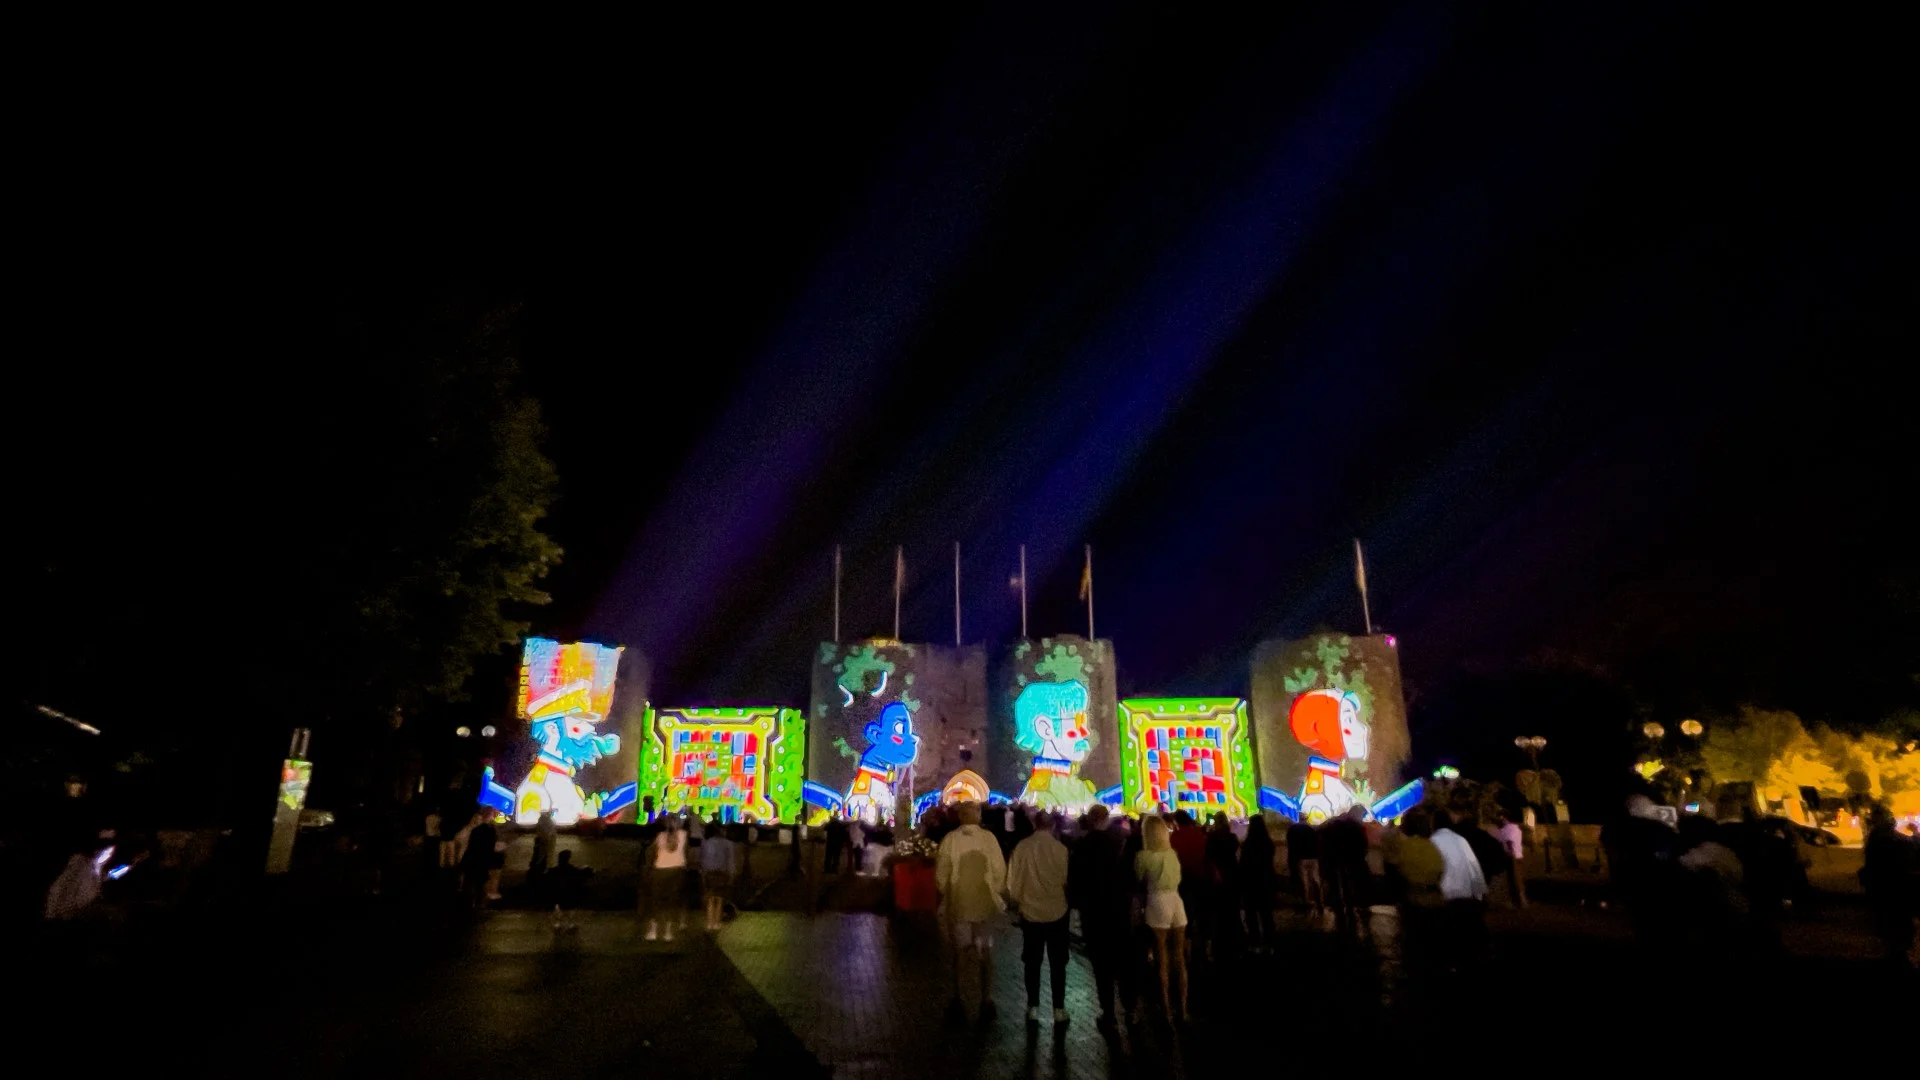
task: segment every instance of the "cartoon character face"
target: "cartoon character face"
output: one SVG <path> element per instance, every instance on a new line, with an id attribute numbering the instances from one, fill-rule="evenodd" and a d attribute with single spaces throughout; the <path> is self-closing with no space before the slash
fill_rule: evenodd
<path id="1" fill-rule="evenodd" d="M 1077 762 L 1085 761 L 1091 749 L 1090 729 L 1087 722 L 1088 692 L 1082 683 L 1075 681 L 1057 683 L 1031 683 L 1022 689 L 1015 702 L 1016 745 L 1039 756 Z"/>
<path id="2" fill-rule="evenodd" d="M 882 764 L 894 767 L 910 765 L 917 757 L 918 737 L 913 730 L 911 713 L 903 702 L 890 702 L 884 706 L 878 719 L 867 724 L 864 733 L 870 746 L 863 757 L 863 763 Z"/>
<path id="3" fill-rule="evenodd" d="M 1365 760 L 1369 754 L 1370 727 L 1360 714 L 1360 703 L 1357 694 L 1331 689 L 1318 689 L 1301 694 L 1295 698 L 1290 709 L 1289 721 L 1290 729 L 1297 740 L 1315 754 L 1334 760 Z"/>
<path id="4" fill-rule="evenodd" d="M 1345 756 L 1350 759 L 1366 760 L 1369 752 L 1370 726 L 1360 717 L 1359 702 L 1356 695 L 1349 693 L 1342 696 L 1340 711 L 1340 724 Z"/>
<path id="5" fill-rule="evenodd" d="M 618 734 L 599 735 L 594 727 L 601 718 L 591 713 L 570 713 L 538 722 L 536 736 L 540 743 L 542 753 L 575 768 L 592 765 L 605 755 L 616 753 L 619 746 Z"/>

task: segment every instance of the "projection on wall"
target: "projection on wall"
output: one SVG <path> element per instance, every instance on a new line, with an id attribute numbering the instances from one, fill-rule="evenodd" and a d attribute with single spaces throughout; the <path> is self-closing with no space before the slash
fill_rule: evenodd
<path id="1" fill-rule="evenodd" d="M 1142 813 L 1187 810 L 1199 817 L 1222 811 L 1234 818 L 1244 818 L 1258 803 L 1252 750 L 1249 744 L 1247 702 L 1242 697 L 1129 699 L 1118 703 L 1123 797 L 1128 810 Z"/>
<path id="2" fill-rule="evenodd" d="M 867 820 L 894 819 L 903 795 L 917 806 L 927 804 L 926 795 L 951 787 L 957 778 L 966 789 L 986 769 L 986 661 L 983 649 L 873 640 L 854 644 L 821 643 L 814 656 L 805 790 L 806 815 L 816 822 L 833 813 Z"/>
<path id="3" fill-rule="evenodd" d="M 993 719 L 996 731 L 992 767 L 988 773 L 994 789 L 1012 799 L 1045 809 L 1079 813 L 1098 801 L 1117 805 L 1121 797 L 1119 753 L 1112 726 L 1116 708 L 1112 643 L 1062 636 L 1016 642 L 1002 654 Z"/>
<path id="4" fill-rule="evenodd" d="M 538 636 L 525 642 L 518 694 L 518 715 L 527 721 L 533 759 L 516 786 L 510 788 L 493 780 L 490 766 L 480 801 L 522 825 L 535 825 L 543 812 L 550 812 L 556 824 L 571 825 L 583 820 L 611 818 L 635 804 L 637 792 L 630 745 L 624 757 L 620 732 L 601 730 L 609 725 L 623 649 L 592 643 L 564 643 Z"/>
<path id="5" fill-rule="evenodd" d="M 665 708 L 649 711 L 640 748 L 640 788 L 654 797 L 657 811 L 677 813 L 690 809 L 703 819 L 717 814 L 722 821 L 792 822 L 799 819 L 804 778 L 802 774 L 806 729 L 805 715 L 798 709 L 774 707 L 745 708 Z"/>
<path id="6" fill-rule="evenodd" d="M 1421 781 L 1394 787 L 1411 751 L 1396 650 L 1385 636 L 1360 637 L 1327 633 L 1298 641 L 1263 643 L 1253 659 L 1253 706 L 1262 779 L 1260 807 L 1314 824 L 1359 808 L 1366 817 L 1392 821 L 1419 803 L 1424 790 Z"/>

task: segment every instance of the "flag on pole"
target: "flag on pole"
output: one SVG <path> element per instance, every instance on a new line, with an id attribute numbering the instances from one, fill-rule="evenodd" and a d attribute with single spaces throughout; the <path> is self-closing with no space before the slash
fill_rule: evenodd
<path id="1" fill-rule="evenodd" d="M 1094 624 L 1094 609 L 1091 572 L 1091 545 L 1087 544 L 1084 549 L 1085 557 L 1081 582 L 1080 598 L 1085 601 L 1087 607 L 1088 629 L 1088 641 L 1096 640 Z"/>
<path id="2" fill-rule="evenodd" d="M 1365 634 L 1371 636 L 1373 632 L 1371 621 L 1363 552 L 1357 536 L 1354 540 L 1355 558 L 1355 578 L 1362 602 Z"/>

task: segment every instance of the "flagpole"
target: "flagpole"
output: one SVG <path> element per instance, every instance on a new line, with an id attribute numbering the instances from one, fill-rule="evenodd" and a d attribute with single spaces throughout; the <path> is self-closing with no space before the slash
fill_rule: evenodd
<path id="1" fill-rule="evenodd" d="M 840 642 L 840 618 L 842 563 L 841 546 L 836 544 L 834 548 L 833 566 L 833 640 L 836 645 Z"/>
<path id="2" fill-rule="evenodd" d="M 954 544 L 954 613 L 955 643 L 958 648 L 962 643 L 961 579 L 961 546 L 957 540 Z"/>
<path id="3" fill-rule="evenodd" d="M 1088 641 L 1096 641 L 1094 618 L 1094 603 L 1091 562 L 1091 547 L 1090 543 L 1085 546 L 1085 564 L 1084 568 L 1085 576 L 1088 625 Z"/>
<path id="4" fill-rule="evenodd" d="M 896 546 L 896 568 L 894 594 L 893 640 L 900 641 L 900 615 L 901 597 L 904 575 L 904 551 L 903 546 Z"/>
<path id="5" fill-rule="evenodd" d="M 1019 548 L 1019 578 L 1021 622 L 1021 636 L 1024 640 L 1028 635 L 1027 600 L 1027 580 L 1026 547 L 1023 543 Z"/>
<path id="6" fill-rule="evenodd" d="M 1366 635 L 1370 636 L 1374 633 L 1371 621 L 1363 554 L 1360 542 L 1356 536 L 1354 541 L 1356 580 L 1363 606 L 1363 617 Z"/>

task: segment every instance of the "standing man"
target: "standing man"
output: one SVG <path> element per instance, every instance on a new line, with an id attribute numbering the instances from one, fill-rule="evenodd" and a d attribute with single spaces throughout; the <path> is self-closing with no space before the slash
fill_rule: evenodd
<path id="1" fill-rule="evenodd" d="M 954 994 L 947 1011 L 948 1020 L 964 1021 L 965 1015 L 960 993 L 963 974 L 969 954 L 977 961 L 981 989 L 980 1020 L 987 1023 L 998 1014 L 992 999 L 992 946 L 996 919 L 1003 909 L 1001 897 L 1007 881 L 1007 868 L 995 837 L 980 826 L 981 812 L 978 803 L 963 803 L 959 808 L 960 827 L 941 840 L 936 857 L 936 884 L 941 897 L 941 912 L 955 950 Z"/>
<path id="2" fill-rule="evenodd" d="M 1027 1023 L 1039 1025 L 1040 960 L 1043 948 L 1049 965 L 1052 990 L 1052 1018 L 1055 1026 L 1065 1025 L 1069 1019 L 1064 1007 L 1068 944 L 1068 908 L 1069 852 L 1055 834 L 1056 818 L 1044 812 L 1034 820 L 1034 831 L 1015 847 L 1007 872 L 1007 891 L 1021 920 L 1025 985 L 1028 1003 Z"/>
<path id="3" fill-rule="evenodd" d="M 1357 804 L 1344 814 L 1333 818 L 1319 828 L 1322 884 L 1329 894 L 1329 903 L 1335 910 L 1337 930 L 1343 933 L 1362 933 L 1368 929 L 1365 911 L 1370 901 L 1366 894 L 1371 884 L 1371 875 L 1367 860 L 1369 844 L 1363 821 L 1367 809 Z"/>
<path id="4" fill-rule="evenodd" d="M 1450 966 L 1457 967 L 1478 953 L 1484 933 L 1484 902 L 1487 890 L 1483 868 L 1471 845 L 1455 828 L 1450 815 L 1444 809 L 1434 813 L 1431 842 L 1441 855 L 1444 867 L 1438 888 L 1445 902 L 1445 930 L 1441 944 Z"/>
<path id="5" fill-rule="evenodd" d="M 846 844 L 848 836 L 845 823 L 836 810 L 825 825 L 825 861 L 824 868 L 827 873 L 838 873 L 842 851 Z"/>
<path id="6" fill-rule="evenodd" d="M 1086 814 L 1085 831 L 1070 853 L 1068 883 L 1074 906 L 1080 911 L 1082 932 L 1095 977 L 1097 998 L 1101 1011 L 1097 1024 L 1104 1030 L 1113 1031 L 1122 1012 L 1134 1009 L 1136 1001 L 1136 957 L 1129 945 L 1132 934 L 1133 855 L 1126 833 L 1110 827 L 1108 807 L 1096 803 Z M 1116 984 L 1119 992 L 1118 1008 L 1115 999 Z"/>
<path id="7" fill-rule="evenodd" d="M 1524 832 L 1511 811 L 1503 806 L 1499 810 L 1499 822 L 1495 835 L 1510 859 L 1508 883 L 1512 903 L 1517 908 L 1527 907 L 1523 870 L 1524 848 Z"/>
<path id="8" fill-rule="evenodd" d="M 859 818 L 849 818 L 847 825 L 847 855 L 850 873 L 858 875 L 864 871 L 863 861 L 866 842 L 866 827 Z"/>
<path id="9" fill-rule="evenodd" d="M 550 867 L 556 846 L 557 828 L 551 808 L 541 810 L 535 829 L 535 836 L 526 879 L 528 890 L 537 900 L 542 879 Z"/>

